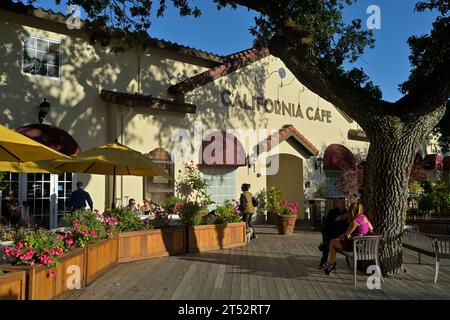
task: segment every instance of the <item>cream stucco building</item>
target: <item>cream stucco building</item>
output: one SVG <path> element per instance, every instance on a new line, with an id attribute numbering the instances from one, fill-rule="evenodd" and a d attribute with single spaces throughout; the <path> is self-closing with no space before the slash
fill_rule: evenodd
<path id="1" fill-rule="evenodd" d="M 109 48 L 90 44 L 84 30 L 71 30 L 67 28 L 64 17 L 50 12 L 29 8 L 6 1 L 0 5 L 0 124 L 16 129 L 38 122 L 38 106 L 45 97 L 52 107 L 42 124 L 55 126 L 67 132 L 84 150 L 117 140 L 128 146 L 152 157 L 176 177 L 188 159 L 202 164 L 201 169 L 211 180 L 211 193 L 217 202 L 239 197 L 241 183 L 250 183 L 254 194 L 272 185 L 280 186 L 289 200 L 300 202 L 300 216 L 304 216 L 305 200 L 311 198 L 318 184 L 326 182 L 331 195 L 337 195 L 334 184 L 340 173 L 322 167 L 321 161 L 328 146 L 338 144 L 346 147 L 356 154 L 366 154 L 368 146 L 356 123 L 334 106 L 303 86 L 284 65 L 282 61 L 263 50 L 250 49 L 239 53 L 222 56 L 156 39 L 149 39 L 149 50 L 134 49 L 120 54 L 113 54 Z M 48 226 L 56 226 L 58 219 L 65 210 L 68 196 L 78 179 L 84 182 L 94 201 L 94 206 L 103 211 L 111 202 L 111 178 L 100 175 L 72 174 L 51 175 L 9 174 L 10 189 L 30 215 L 40 219 Z M 145 196 L 159 201 L 173 191 L 173 183 L 154 178 L 123 176 L 117 180 L 117 203 L 126 203 L 130 197 L 141 203 Z M 217 147 L 212 164 L 204 152 L 212 149 L 205 141 L 225 130 L 227 134 L 225 145 Z M 226 155 L 221 158 L 217 152 L 224 148 Z M 270 150 L 261 148 L 269 140 Z M 46 126 L 32 125 L 37 131 Z"/>

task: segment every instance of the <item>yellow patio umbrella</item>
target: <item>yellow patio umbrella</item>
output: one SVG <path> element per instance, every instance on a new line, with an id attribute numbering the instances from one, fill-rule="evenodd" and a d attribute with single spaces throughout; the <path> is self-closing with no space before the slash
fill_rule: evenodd
<path id="1" fill-rule="evenodd" d="M 10 172 L 33 173 L 42 173 L 57 174 L 62 173 L 56 169 L 44 164 L 37 162 L 16 162 L 0 161 L 0 172 Z"/>
<path id="2" fill-rule="evenodd" d="M 42 144 L 4 126 L 0 125 L 0 161 L 16 162 L 37 161 L 60 159 L 69 159 L 71 158 Z"/>
<path id="3" fill-rule="evenodd" d="M 90 173 L 94 174 L 113 175 L 113 198 L 112 207 L 115 208 L 115 193 L 116 175 L 151 176 L 162 176 L 167 179 L 171 179 L 166 172 L 165 172 L 156 164 L 146 156 L 139 152 L 117 142 L 107 144 L 82 152 L 71 159 L 67 160 L 58 160 L 52 161 L 52 167 L 62 172 Z"/>

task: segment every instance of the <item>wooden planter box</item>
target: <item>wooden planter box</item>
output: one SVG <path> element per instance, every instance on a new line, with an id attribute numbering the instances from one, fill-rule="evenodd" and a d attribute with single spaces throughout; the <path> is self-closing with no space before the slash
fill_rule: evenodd
<path id="1" fill-rule="evenodd" d="M 86 247 L 86 261 L 87 259 L 86 268 L 86 284 L 89 284 L 93 281 L 112 268 L 118 264 L 118 238 L 116 235 L 114 238 L 101 241 L 100 243 L 88 245 Z"/>
<path id="2" fill-rule="evenodd" d="M 76 273 L 72 270 L 68 269 L 69 266 L 78 266 L 80 273 L 80 286 L 83 287 L 86 283 L 86 250 L 83 248 L 78 248 L 64 254 L 58 259 L 60 263 L 56 268 L 56 276 L 50 276 L 50 269 L 40 263 L 33 266 L 21 266 L 3 265 L 0 267 L 4 270 L 26 271 L 26 300 L 49 300 L 57 298 L 61 298 L 73 289 L 67 287 L 67 280 Z"/>
<path id="3" fill-rule="evenodd" d="M 246 227 L 244 222 L 239 222 L 237 223 L 215 225 L 205 225 L 188 227 L 188 252 L 199 252 L 243 246 L 246 244 Z"/>
<path id="4" fill-rule="evenodd" d="M 118 262 L 120 263 L 140 260 L 157 257 L 181 254 L 186 252 L 186 228 L 167 228 L 154 230 L 127 232 L 119 233 L 118 242 Z"/>
<path id="5" fill-rule="evenodd" d="M 12 271 L 3 270 L 0 265 L 0 270 L 4 271 L 4 273 L 0 275 L 0 300 L 25 300 L 26 296 L 26 273 L 23 271 Z"/>

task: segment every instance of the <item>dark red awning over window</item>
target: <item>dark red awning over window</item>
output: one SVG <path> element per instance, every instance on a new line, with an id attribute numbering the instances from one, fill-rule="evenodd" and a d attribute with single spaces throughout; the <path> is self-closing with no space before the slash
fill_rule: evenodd
<path id="1" fill-rule="evenodd" d="M 356 163 L 356 159 L 353 154 L 349 149 L 342 145 L 338 144 L 330 144 L 326 149 L 323 158 L 323 170 L 339 170 L 341 171 L 355 168 Z"/>
<path id="2" fill-rule="evenodd" d="M 427 170 L 443 170 L 443 161 L 442 157 L 438 154 L 430 154 L 426 155 L 423 162 L 424 164 L 424 168 Z"/>
<path id="3" fill-rule="evenodd" d="M 203 166 L 246 166 L 246 155 L 245 150 L 238 138 L 233 135 L 233 134 L 222 131 L 214 131 L 205 137 L 203 140 L 199 158 L 199 164 Z"/>
<path id="4" fill-rule="evenodd" d="M 75 155 L 79 154 L 81 150 L 78 144 L 74 138 L 68 133 L 64 130 L 55 126 L 51 125 L 41 124 L 32 124 L 16 129 L 16 131 L 28 137 L 53 149 L 69 156 Z"/>

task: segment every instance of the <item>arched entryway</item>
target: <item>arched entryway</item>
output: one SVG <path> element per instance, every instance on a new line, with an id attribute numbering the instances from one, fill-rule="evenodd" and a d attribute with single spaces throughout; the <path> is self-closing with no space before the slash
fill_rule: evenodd
<path id="1" fill-rule="evenodd" d="M 268 175 L 266 177 L 266 183 L 267 189 L 273 186 L 280 187 L 287 201 L 292 202 L 297 202 L 299 205 L 298 219 L 304 218 L 304 191 L 303 168 L 303 159 L 294 155 L 288 154 L 278 154 L 269 158 L 270 163 L 279 162 L 279 168 L 276 174 Z M 277 161 L 274 157 L 278 157 Z"/>

